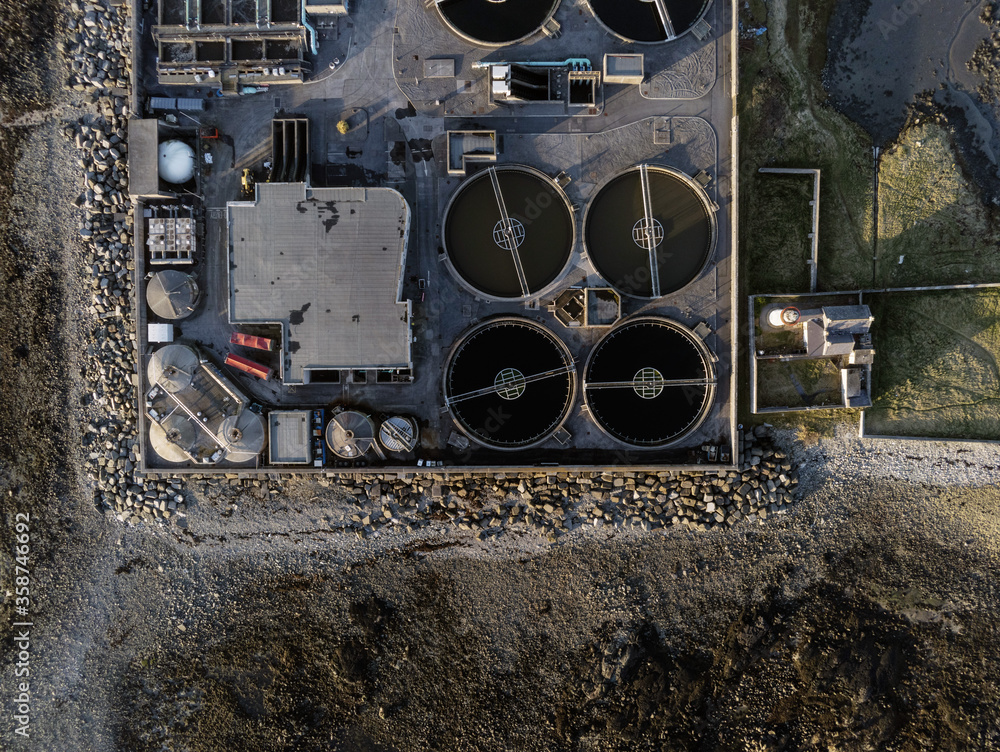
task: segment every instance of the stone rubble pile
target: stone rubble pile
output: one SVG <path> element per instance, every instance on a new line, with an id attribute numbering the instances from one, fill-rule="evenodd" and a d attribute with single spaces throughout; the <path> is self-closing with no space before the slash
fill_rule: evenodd
<path id="1" fill-rule="evenodd" d="M 129 85 L 131 72 L 130 47 L 131 34 L 127 4 L 112 6 L 105 2 L 83 3 L 74 0 L 70 5 L 68 25 L 70 33 L 68 43 L 61 43 L 62 50 L 70 60 L 71 72 L 69 84 L 74 90 L 85 91 L 91 88 L 102 89 L 116 88 L 124 91 Z"/>
<path id="2" fill-rule="evenodd" d="M 77 202 L 82 209 L 80 233 L 86 249 L 91 289 L 89 311 L 95 323 L 86 347 L 84 373 L 87 383 L 85 405 L 100 417 L 88 423 L 83 439 L 89 477 L 95 482 L 95 502 L 99 509 L 113 511 L 120 520 L 133 522 L 168 519 L 185 511 L 180 483 L 146 480 L 138 477 L 136 325 L 132 309 L 135 267 L 132 242 L 133 209 L 128 193 L 127 164 L 127 123 L 130 112 L 127 99 L 112 92 L 108 87 L 127 88 L 129 81 L 129 28 L 125 6 L 73 3 L 71 7 L 70 29 L 75 29 L 75 43 L 68 47 L 72 68 L 70 84 L 75 90 L 93 90 L 98 97 L 98 114 L 65 127 L 64 133 L 80 151 L 79 165 L 84 176 L 82 190 Z"/>
<path id="3" fill-rule="evenodd" d="M 460 529 L 474 531 L 480 540 L 510 529 L 522 530 L 553 539 L 585 525 L 639 528 L 648 531 L 679 525 L 698 531 L 746 520 L 751 522 L 784 512 L 792 502 L 799 473 L 783 452 L 775 448 L 767 427 L 761 426 L 740 436 L 740 471 L 712 471 L 709 464 L 702 473 L 661 472 L 650 474 L 628 472 L 573 475 L 555 470 L 529 478 L 469 477 L 458 479 L 440 474 L 417 477 L 371 477 L 344 482 L 349 493 L 353 493 L 359 508 L 344 525 L 366 538 L 385 526 L 401 525 L 411 532 L 436 522 L 447 522 Z"/>

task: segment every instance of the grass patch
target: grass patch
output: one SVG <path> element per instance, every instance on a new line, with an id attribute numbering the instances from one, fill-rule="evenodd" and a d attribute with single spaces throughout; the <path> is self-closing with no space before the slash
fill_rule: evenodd
<path id="1" fill-rule="evenodd" d="M 830 359 L 785 361 L 763 360 L 757 362 L 758 408 L 797 408 L 841 405 L 841 383 L 840 370 Z"/>
<path id="2" fill-rule="evenodd" d="M 759 261 L 748 268 L 751 289 L 755 291 L 784 292 L 808 291 L 810 280 L 809 270 L 811 219 L 812 179 L 803 176 L 760 175 L 753 196 L 758 206 L 768 207 L 769 227 L 753 238 L 754 250 Z"/>
<path id="3" fill-rule="evenodd" d="M 873 407 L 866 412 L 866 430 L 872 434 L 975 439 L 1000 439 L 1000 290 L 977 290 L 934 293 L 876 295 L 866 299 L 875 317 L 873 339 L 876 352 L 873 375 Z"/>
<path id="4" fill-rule="evenodd" d="M 982 203 L 976 187 L 967 180 L 957 163 L 957 155 L 950 133 L 937 123 L 925 123 L 908 128 L 902 133 L 897 143 L 882 156 L 880 166 L 877 286 L 894 287 L 1000 281 L 1000 257 L 995 250 L 1000 238 L 992 216 Z"/>
<path id="5" fill-rule="evenodd" d="M 808 290 L 808 239 L 801 234 L 809 231 L 810 216 L 809 197 L 802 201 L 796 188 L 784 185 L 785 179 L 756 172 L 763 166 L 819 168 L 822 172 L 821 191 L 819 289 L 859 289 L 872 283 L 872 159 L 870 138 L 860 128 L 827 105 L 821 78 L 826 48 L 826 28 L 836 0 L 773 0 L 766 5 L 756 0 L 740 12 L 745 24 L 767 26 L 768 32 L 754 41 L 752 48 L 741 48 L 739 113 L 741 165 L 740 249 L 743 276 L 748 293 L 798 292 Z M 803 190 L 811 198 L 811 183 L 803 178 Z"/>
<path id="6" fill-rule="evenodd" d="M 791 429 L 797 431 L 797 437 L 805 446 L 813 446 L 822 438 L 833 437 L 839 427 L 858 422 L 860 410 L 845 408 L 813 411 L 788 413 L 784 414 L 769 414 L 765 416 L 767 422 L 779 428 Z"/>
<path id="7" fill-rule="evenodd" d="M 763 350 L 770 354 L 778 355 L 795 353 L 804 350 L 803 338 L 800 328 L 782 331 L 761 331 L 758 325 L 757 336 L 755 342 L 758 350 Z"/>

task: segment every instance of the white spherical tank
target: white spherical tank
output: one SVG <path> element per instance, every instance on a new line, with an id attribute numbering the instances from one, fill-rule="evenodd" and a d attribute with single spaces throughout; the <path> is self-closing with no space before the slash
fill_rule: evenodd
<path id="1" fill-rule="evenodd" d="M 194 176 L 195 160 L 193 148 L 184 142 L 177 140 L 171 140 L 160 144 L 159 151 L 158 164 L 160 177 L 171 184 L 182 184 L 187 182 Z"/>

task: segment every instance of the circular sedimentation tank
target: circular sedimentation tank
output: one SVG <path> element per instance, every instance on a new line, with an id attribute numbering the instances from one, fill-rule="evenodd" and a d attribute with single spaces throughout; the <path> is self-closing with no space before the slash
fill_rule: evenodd
<path id="1" fill-rule="evenodd" d="M 678 170 L 659 166 L 641 165 L 619 173 L 602 186 L 588 206 L 584 220 L 586 250 L 596 270 L 617 292 L 635 297 L 652 299 L 673 293 L 695 280 L 705 268 L 716 247 L 717 226 L 713 203 L 700 185 Z"/>
<path id="2" fill-rule="evenodd" d="M 366 454 L 374 446 L 376 433 L 374 423 L 368 415 L 354 410 L 343 410 L 332 417 L 326 428 L 326 439 L 327 445 L 334 454 L 343 459 L 356 459 Z"/>
<path id="3" fill-rule="evenodd" d="M 526 449 L 544 442 L 563 424 L 571 409 L 576 391 L 576 370 L 572 356 L 564 344 L 549 330 L 527 319 L 508 317 L 485 322 L 467 333 L 454 347 L 447 362 L 444 379 L 444 396 L 452 417 L 465 434 L 478 443 L 490 448 L 502 450 Z"/>
<path id="4" fill-rule="evenodd" d="M 630 42 L 655 43 L 673 40 L 687 33 L 705 16 L 713 0 L 587 0 L 597 20 L 612 33 Z"/>
<path id="5" fill-rule="evenodd" d="M 700 338 L 683 325 L 664 318 L 643 317 L 625 322 L 608 333 L 594 348 L 585 366 L 584 393 L 586 404 L 593 418 L 606 433 L 625 443 L 638 448 L 660 448 L 679 442 L 702 424 L 714 401 L 716 380 L 711 354 Z"/>
<path id="6" fill-rule="evenodd" d="M 249 410 L 244 410 L 237 415 L 224 418 L 217 434 L 217 439 L 226 452 L 225 460 L 237 464 L 253 460 L 263 451 L 266 435 L 263 419 L 257 414 Z"/>
<path id="7" fill-rule="evenodd" d="M 176 393 L 182 391 L 191 385 L 200 361 L 198 353 L 192 348 L 186 345 L 178 344 L 169 344 L 153 352 L 147 364 L 147 380 L 149 384 L 158 386 L 171 393 Z"/>
<path id="8" fill-rule="evenodd" d="M 445 23 L 452 32 L 478 46 L 499 46 L 517 43 L 537 33 L 554 15 L 560 0 L 438 0 L 437 9 Z"/>
<path id="9" fill-rule="evenodd" d="M 180 320 L 192 314 L 196 308 L 200 294 L 197 283 L 192 275 L 176 270 L 164 270 L 154 274 L 147 284 L 146 293 L 146 300 L 149 307 L 157 317 L 167 320 Z"/>
<path id="10" fill-rule="evenodd" d="M 396 416 L 387 417 L 382 423 L 379 430 L 379 441 L 387 451 L 403 453 L 412 452 L 417 446 L 419 433 L 417 424 L 414 420 L 406 416 Z"/>
<path id="11" fill-rule="evenodd" d="M 522 300 L 538 296 L 564 274 L 575 243 L 575 224 L 571 205 L 562 189 L 550 178 L 534 168 L 519 165 L 485 169 L 464 182 L 450 200 L 444 215 L 444 243 L 447 265 L 459 281 L 473 293 L 494 300 Z"/>

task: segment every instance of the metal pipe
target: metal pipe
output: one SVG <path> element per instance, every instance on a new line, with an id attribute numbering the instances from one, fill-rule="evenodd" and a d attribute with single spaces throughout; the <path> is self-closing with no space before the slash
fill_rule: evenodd
<path id="1" fill-rule="evenodd" d="M 318 39 L 316 29 L 307 21 L 306 7 L 305 0 L 299 0 L 301 3 L 302 12 L 301 17 L 303 26 L 307 29 L 311 38 L 311 51 L 313 55 L 317 55 L 319 51 Z"/>

